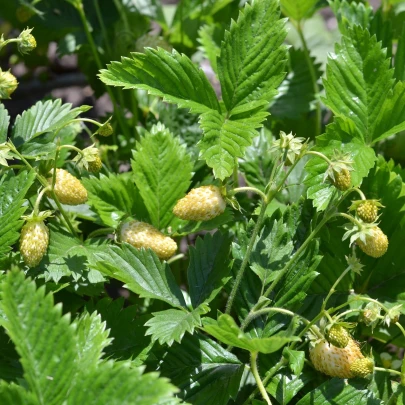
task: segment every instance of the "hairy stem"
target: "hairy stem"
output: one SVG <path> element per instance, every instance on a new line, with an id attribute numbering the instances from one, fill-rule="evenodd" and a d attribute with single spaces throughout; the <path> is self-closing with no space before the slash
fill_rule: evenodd
<path id="1" fill-rule="evenodd" d="M 314 239 L 317 234 L 328 221 L 332 217 L 325 215 L 324 219 L 321 221 L 304 242 L 284 267 L 277 275 L 271 284 L 267 289 L 264 294 L 265 297 L 268 297 L 280 281 L 289 270 L 292 266 L 305 250 L 313 239 Z"/>
<path id="2" fill-rule="evenodd" d="M 226 305 L 226 309 L 225 313 L 230 314 L 234 300 L 240 284 L 242 280 L 244 273 L 250 259 L 250 256 L 254 246 L 254 244 L 259 233 L 262 224 L 264 220 L 267 204 L 263 202 L 261 208 L 259 215 L 252 234 L 245 254 L 240 268 L 238 272 Z"/>
<path id="3" fill-rule="evenodd" d="M 326 157 L 323 153 L 315 151 L 310 150 L 305 153 L 307 155 L 313 155 L 319 157 L 324 160 L 330 165 L 332 165 L 332 163 L 330 159 Z"/>
<path id="4" fill-rule="evenodd" d="M 241 192 L 249 191 L 257 194 L 260 195 L 260 196 L 264 202 L 267 200 L 267 196 L 260 190 L 254 187 L 239 187 L 232 190 L 232 194 L 235 194 Z"/>
<path id="5" fill-rule="evenodd" d="M 261 393 L 263 398 L 266 402 L 269 405 L 271 405 L 271 401 L 263 384 L 263 382 L 260 377 L 257 366 L 257 362 L 258 352 L 252 352 L 251 355 L 251 368 L 252 374 L 253 374 L 260 392 Z"/>
<path id="6" fill-rule="evenodd" d="M 332 286 L 322 305 L 321 309 L 322 313 L 325 309 L 328 301 L 335 291 L 335 289 L 340 282 L 351 269 L 351 267 L 350 266 L 345 269 Z"/>
<path id="7" fill-rule="evenodd" d="M 402 376 L 401 372 L 395 370 L 383 368 L 381 367 L 374 367 L 374 370 L 377 371 L 389 373 L 392 373 L 398 375 L 402 377 Z"/>
<path id="8" fill-rule="evenodd" d="M 47 186 L 43 188 L 37 197 L 34 207 L 33 211 L 34 213 L 34 215 L 38 215 L 39 211 L 40 202 L 41 202 L 43 196 L 47 191 L 51 190 L 51 187 L 49 186 Z"/>

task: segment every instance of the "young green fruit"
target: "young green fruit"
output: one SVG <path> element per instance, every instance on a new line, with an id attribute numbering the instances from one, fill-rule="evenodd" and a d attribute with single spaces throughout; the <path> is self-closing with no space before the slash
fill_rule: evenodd
<path id="1" fill-rule="evenodd" d="M 214 218 L 223 213 L 226 207 L 226 204 L 218 187 L 211 185 L 209 186 L 204 186 L 193 189 L 183 198 L 178 201 L 173 210 L 174 215 L 184 220 L 203 221 L 207 221 Z"/>
<path id="2" fill-rule="evenodd" d="M 351 338 L 351 337 L 348 331 L 343 326 L 336 324 L 329 329 L 327 336 L 327 339 L 330 343 L 338 348 L 343 348 L 347 346 Z"/>
<path id="3" fill-rule="evenodd" d="M 25 224 L 22 229 L 20 239 L 20 252 L 26 265 L 29 267 L 34 267 L 38 265 L 42 259 L 46 252 L 48 247 L 49 241 L 49 231 L 47 227 L 41 219 L 37 221 L 30 221 Z"/>
<path id="4" fill-rule="evenodd" d="M 120 237 L 122 242 L 126 242 L 139 249 L 142 248 L 148 248 L 154 251 L 160 259 L 166 260 L 173 256 L 177 249 L 177 244 L 173 239 L 165 235 L 148 223 L 140 222 L 135 220 L 123 224 L 120 231 Z"/>
<path id="5" fill-rule="evenodd" d="M 102 167 L 102 162 L 99 156 L 95 156 L 94 160 L 89 162 L 88 163 L 88 171 L 92 173 L 99 173 Z"/>
<path id="6" fill-rule="evenodd" d="M 18 85 L 18 83 L 16 77 L 9 71 L 2 71 L 0 67 L 0 99 L 10 99 L 11 94 L 15 91 Z"/>
<path id="7" fill-rule="evenodd" d="M 325 340 L 318 342 L 314 347 L 310 349 L 310 358 L 316 370 L 317 370 L 332 377 L 345 378 L 351 378 L 354 376 L 350 368 L 352 363 L 359 359 L 363 359 L 364 358 L 357 343 L 351 338 L 345 348 L 338 348 L 330 344 Z"/>
<path id="8" fill-rule="evenodd" d="M 376 204 L 372 201 L 367 200 L 365 201 L 360 203 L 357 208 L 356 212 L 359 218 L 363 220 L 364 222 L 369 223 L 376 221 L 378 214 L 378 208 Z"/>
<path id="9" fill-rule="evenodd" d="M 364 358 L 356 360 L 351 364 L 350 369 L 350 371 L 354 377 L 359 377 L 364 378 L 366 377 L 374 371 L 374 361 L 369 358 Z"/>
<path id="10" fill-rule="evenodd" d="M 108 121 L 101 126 L 99 128 L 96 132 L 96 134 L 97 134 L 104 137 L 108 137 L 113 134 L 113 128 L 112 126 Z"/>
<path id="11" fill-rule="evenodd" d="M 68 205 L 76 205 L 83 204 L 87 201 L 88 197 L 87 191 L 79 180 L 64 169 L 56 169 L 56 179 L 54 189 L 54 191 L 60 203 Z M 48 178 L 48 183 L 52 184 L 52 177 Z"/>
<path id="12" fill-rule="evenodd" d="M 19 36 L 20 41 L 17 45 L 18 49 L 21 54 L 27 54 L 36 48 L 37 44 L 35 38 L 31 33 L 32 29 L 26 28 L 28 29 L 23 30 Z"/>
<path id="13" fill-rule="evenodd" d="M 349 189 L 351 185 L 351 175 L 349 170 L 347 169 L 342 169 L 339 171 L 334 171 L 334 179 L 332 182 L 336 188 L 340 190 L 341 191 L 345 191 Z"/>
<path id="14" fill-rule="evenodd" d="M 378 258 L 385 254 L 388 248 L 388 238 L 377 225 L 371 229 L 373 230 L 372 234 L 365 235 L 366 241 L 365 243 L 358 238 L 356 242 L 362 251 L 371 257 Z"/>

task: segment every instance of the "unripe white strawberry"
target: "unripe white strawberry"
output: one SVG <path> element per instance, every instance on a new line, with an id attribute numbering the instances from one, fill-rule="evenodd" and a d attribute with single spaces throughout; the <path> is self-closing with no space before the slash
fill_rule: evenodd
<path id="1" fill-rule="evenodd" d="M 49 240 L 49 230 L 42 220 L 34 220 L 26 222 L 22 229 L 20 239 L 20 252 L 26 265 L 30 267 L 34 267 L 38 265 L 47 251 Z"/>
<path id="2" fill-rule="evenodd" d="M 203 221 L 207 221 L 214 218 L 223 213 L 226 207 L 226 203 L 224 200 L 218 187 L 212 185 L 208 186 L 204 186 L 193 189 L 183 198 L 178 201 L 173 210 L 174 215 L 184 220 Z"/>
<path id="3" fill-rule="evenodd" d="M 371 257 L 378 258 L 385 254 L 388 248 L 388 238 L 377 225 L 372 228 L 372 233 L 365 236 L 365 243 L 358 238 L 356 242 L 362 251 Z"/>
<path id="4" fill-rule="evenodd" d="M 62 204 L 73 205 L 77 205 L 85 203 L 87 201 L 88 195 L 87 191 L 79 180 L 75 177 L 65 170 L 61 169 L 56 169 L 56 179 L 54 189 L 54 191 L 58 199 Z M 49 183 L 52 184 L 52 176 L 48 180 Z"/>
<path id="5" fill-rule="evenodd" d="M 338 348 L 324 340 L 317 343 L 314 347 L 310 349 L 310 358 L 315 368 L 319 371 L 332 377 L 347 378 L 351 378 L 354 376 L 350 368 L 352 363 L 359 359 L 363 359 L 364 357 L 357 343 L 351 338 L 345 348 Z"/>
<path id="6" fill-rule="evenodd" d="M 137 248 L 150 248 L 155 252 L 160 259 L 166 260 L 173 256 L 177 249 L 177 244 L 171 237 L 166 236 L 150 224 L 134 220 L 123 224 L 120 231 L 120 237 L 122 242 L 126 242 Z"/>

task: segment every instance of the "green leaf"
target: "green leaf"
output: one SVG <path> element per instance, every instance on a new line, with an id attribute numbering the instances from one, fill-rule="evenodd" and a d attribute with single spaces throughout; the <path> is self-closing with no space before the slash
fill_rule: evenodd
<path id="1" fill-rule="evenodd" d="M 33 392 L 39 404 L 61 404 L 66 396 L 71 383 L 77 370 L 74 361 L 76 354 L 76 344 L 74 336 L 74 329 L 70 325 L 68 316 L 62 317 L 60 305 L 54 307 L 52 294 L 45 295 L 45 288 L 36 289 L 34 282 L 24 278 L 23 272 L 8 272 L 7 276 L 2 285 L 2 299 L 1 306 L 7 318 L 3 323 L 21 358 L 21 363 L 24 369 L 24 377 L 29 388 Z"/>
<path id="2" fill-rule="evenodd" d="M 147 90 L 150 94 L 162 97 L 165 102 L 178 104 L 179 108 L 189 108 L 192 112 L 201 113 L 211 110 L 219 110 L 218 100 L 212 87 L 202 70 L 195 66 L 186 55 L 182 55 L 174 50 L 170 53 L 160 48 L 156 50 L 151 48 L 145 48 L 145 53 L 132 53 L 130 58 L 124 56 L 120 62 L 113 62 L 100 72 L 99 78 L 107 85 L 123 87 L 125 89 L 140 89 Z"/>
<path id="3" fill-rule="evenodd" d="M 141 220 L 148 220 L 149 217 L 139 192 L 135 186 L 131 174 L 127 173 L 117 175 L 110 173 L 108 177 L 102 174 L 98 178 L 94 176 L 89 178 L 83 178 L 82 181 L 88 192 L 88 203 L 100 218 L 102 223 L 107 226 L 116 228 L 124 216 L 135 216 Z"/>
<path id="4" fill-rule="evenodd" d="M 281 372 L 274 376 L 270 381 L 266 387 L 266 390 L 277 400 L 280 405 L 285 405 L 289 403 L 299 392 L 304 387 L 316 377 L 315 370 L 311 373 L 306 371 L 302 373 L 298 376 L 290 373 L 286 373 L 286 370 L 281 370 Z"/>
<path id="5" fill-rule="evenodd" d="M 271 154 L 269 150 L 272 139 L 272 135 L 266 128 L 262 128 L 259 132 L 259 136 L 254 139 L 252 145 L 247 148 L 243 157 L 239 163 L 240 168 L 249 186 L 257 187 L 262 191 L 264 191 L 270 177 L 273 163 Z"/>
<path id="6" fill-rule="evenodd" d="M 79 404 L 94 405 L 106 404 L 113 405 L 120 405 L 124 404 L 133 405 L 174 405 L 181 402 L 172 396 L 179 390 L 169 383 L 167 379 L 163 378 L 158 378 L 158 373 L 150 373 L 142 375 L 141 369 L 132 368 L 130 362 L 118 362 L 108 361 L 103 363 L 97 368 L 90 369 L 88 372 L 84 372 L 82 378 L 78 379 L 75 385 L 75 389 L 71 391 L 66 401 L 66 405 L 75 405 Z"/>
<path id="7" fill-rule="evenodd" d="M 103 354 L 103 350 L 111 343 L 112 339 L 108 338 L 109 333 L 106 329 L 106 323 L 101 321 L 101 316 L 94 311 L 92 314 L 84 313 L 72 323 L 76 327 L 77 347 L 77 352 L 81 366 L 85 369 L 89 369 L 96 366 L 99 361 L 100 361 Z"/>
<path id="8" fill-rule="evenodd" d="M 48 227 L 50 231 L 50 238 L 48 250 L 35 272 L 39 277 L 43 277 L 47 281 L 51 280 L 57 283 L 64 277 L 71 277 L 73 283 L 81 284 L 82 283 L 103 283 L 105 280 L 101 273 L 91 267 L 95 265 L 96 261 L 95 254 L 99 251 L 101 246 L 99 242 L 89 241 L 84 242 L 72 236 L 72 234 L 61 228 L 59 224 L 52 223 L 48 223 Z"/>
<path id="9" fill-rule="evenodd" d="M 0 258 L 10 251 L 11 247 L 19 238 L 19 230 L 24 222 L 20 218 L 24 213 L 27 207 L 23 207 L 24 198 L 28 190 L 33 183 L 35 178 L 35 172 L 22 171 L 20 174 L 16 175 L 12 171 L 10 171 L 0 179 L 0 226 L 1 230 L 0 239 Z"/>
<path id="10" fill-rule="evenodd" d="M 372 143 L 374 143 L 386 138 L 391 135 L 398 133 L 405 130 L 405 114 L 400 107 L 405 101 L 405 82 L 398 82 L 385 100 L 379 115 L 378 115 L 375 126 L 375 136 Z"/>
<path id="11" fill-rule="evenodd" d="M 315 150 L 319 151 L 328 157 L 331 158 L 335 149 L 339 150 L 350 155 L 353 162 L 354 171 L 351 172 L 352 186 L 359 186 L 363 179 L 374 165 L 376 157 L 373 149 L 365 145 L 363 141 L 357 137 L 357 130 L 351 120 L 339 118 L 336 118 L 334 123 L 327 125 L 326 134 L 317 137 Z M 323 159 L 316 157 L 311 157 L 306 166 L 307 175 L 305 179 L 305 183 L 308 187 L 307 194 L 308 198 L 313 199 L 313 204 L 320 211 L 325 210 L 332 198 L 337 192 L 336 188 L 327 180 L 324 181 L 324 175 L 329 165 Z"/>
<path id="12" fill-rule="evenodd" d="M 337 116 L 352 120 L 357 130 L 356 137 L 363 140 L 365 144 L 370 145 L 395 133 L 405 129 L 405 114 L 400 106 L 405 95 L 405 86 L 400 81 L 393 90 L 393 77 L 394 71 L 390 67 L 390 61 L 386 55 L 386 49 L 382 49 L 381 43 L 377 43 L 376 36 L 371 37 L 369 32 L 358 25 L 348 29 L 348 36 L 343 36 L 341 45 L 336 45 L 335 54 L 329 57 L 327 67 L 327 77 L 324 82 L 326 93 L 325 103 L 333 112 Z"/>
<path id="13" fill-rule="evenodd" d="M 181 308 L 186 306 L 183 296 L 167 263 L 161 262 L 152 250 L 137 249 L 127 243 L 123 243 L 121 247 L 115 246 L 110 246 L 106 252 L 100 252 L 96 254 L 99 261 L 96 266 L 102 273 L 126 283 L 127 288 L 143 297 L 159 299 L 166 302 L 172 306 Z"/>
<path id="14" fill-rule="evenodd" d="M 150 132 L 145 135 L 137 145 L 136 149 L 133 153 L 133 157 L 132 166 L 135 182 L 146 206 L 153 225 L 159 229 L 165 228 L 178 221 L 172 212 L 172 210 L 178 199 L 182 198 L 186 193 L 191 181 L 193 166 L 185 148 L 180 145 L 179 139 L 174 137 L 172 133 L 161 124 L 152 127 Z"/>
<path id="15" fill-rule="evenodd" d="M 239 390 L 242 374 L 245 367 L 236 356 L 227 351 L 214 341 L 199 333 L 192 335 L 186 334 L 180 344 L 175 343 L 170 347 L 162 347 L 152 353 L 155 359 L 154 364 L 159 370 L 162 375 L 170 379 L 181 391 L 179 395 L 182 399 L 194 405 L 206 405 L 210 404 L 221 405 L 227 405 L 230 397 L 235 398 Z"/>
<path id="16" fill-rule="evenodd" d="M 395 55 L 395 73 L 394 75 L 396 79 L 400 81 L 404 81 L 405 79 L 405 22 L 402 27 L 401 33 L 399 37 L 397 47 L 397 51 Z"/>
<path id="17" fill-rule="evenodd" d="M 337 18 L 339 27 L 339 30 L 342 34 L 347 35 L 347 28 L 355 25 L 359 25 L 363 28 L 369 28 L 371 20 L 373 16 L 373 8 L 368 4 L 364 4 L 360 2 L 349 2 L 346 0 L 335 0 L 330 2 L 330 6 Z"/>
<path id="18" fill-rule="evenodd" d="M 255 272 L 262 282 L 263 288 L 272 281 L 277 274 L 284 266 L 289 259 L 294 247 L 293 244 L 290 230 L 286 224 L 284 224 L 282 219 L 278 221 L 269 219 L 264 224 L 261 232 L 256 241 L 252 251 L 250 263 L 251 263 L 251 269 Z"/>
<path id="19" fill-rule="evenodd" d="M 34 106 L 17 116 L 13 129 L 11 139 L 17 148 L 26 142 L 44 133 L 57 131 L 74 119 L 83 112 L 87 111 L 92 107 L 86 106 L 82 106 L 77 108 L 71 109 L 71 104 L 62 104 L 61 98 L 53 101 L 51 100 L 44 102 L 39 101 Z"/>
<path id="20" fill-rule="evenodd" d="M 274 97 L 277 88 L 285 76 L 285 66 L 287 58 L 287 49 L 283 44 L 287 33 L 285 29 L 285 20 L 280 20 L 280 13 L 277 0 L 261 0 L 252 4 L 246 3 L 245 8 L 240 12 L 237 22 L 232 21 L 230 31 L 226 31 L 221 47 L 221 54 L 218 60 L 218 73 L 221 85 L 223 100 L 228 111 L 233 112 L 236 108 L 245 105 L 265 105 Z"/>
<path id="21" fill-rule="evenodd" d="M 144 368 L 136 368 L 130 361 L 124 362 L 105 361 L 101 359 L 102 351 L 109 342 L 108 334 L 105 330 L 105 325 L 96 313 L 92 315 L 85 314 L 71 325 L 69 315 L 62 316 L 61 304 L 54 306 L 52 294 L 45 296 L 45 287 L 37 289 L 33 282 L 24 278 L 23 272 L 9 271 L 1 286 L 1 308 L 6 318 L 2 321 L 20 356 L 24 371 L 24 379 L 19 387 L 13 384 L 6 386 L 0 382 L 0 398 L 17 403 L 32 405 L 44 404 L 49 405 L 69 404 L 73 405 L 81 403 L 95 404 L 173 405 L 180 402 L 172 395 L 179 390 L 163 378 L 159 378 L 157 373 L 142 374 Z"/>
<path id="22" fill-rule="evenodd" d="M 0 143 L 2 143 L 6 142 L 10 118 L 9 114 L 4 105 L 5 104 L 0 104 Z"/>
<path id="23" fill-rule="evenodd" d="M 311 104 L 315 99 L 313 82 L 304 51 L 300 49 L 289 48 L 289 58 L 290 70 L 287 76 L 278 89 L 279 93 L 272 104 L 270 110 L 272 117 L 281 118 L 288 118 L 294 120 L 298 119 L 300 115 L 308 113 L 311 109 Z M 315 70 L 316 79 L 319 80 L 322 74 L 321 64 L 316 62 L 316 58 L 310 57 Z"/>
<path id="24" fill-rule="evenodd" d="M 315 10 L 315 6 L 316 6 L 319 0 L 299 0 L 301 1 L 293 0 L 280 0 L 282 12 L 287 16 L 297 21 L 303 20 L 301 19 L 305 18 L 310 17 Z"/>
<path id="25" fill-rule="evenodd" d="M 38 405 L 39 403 L 31 392 L 27 392 L 22 386 L 17 385 L 14 383 L 7 384 L 5 381 L 0 381 L 0 403 L 3 405 Z"/>
<path id="26" fill-rule="evenodd" d="M 295 341 L 300 341 L 299 337 L 293 336 L 289 337 L 281 336 L 274 336 L 267 338 L 251 338 L 244 334 L 237 325 L 231 316 L 227 315 L 221 315 L 217 321 L 209 318 L 204 318 L 204 330 L 222 342 L 226 344 L 244 349 L 251 352 L 272 353 L 277 351 L 287 343 Z"/>
<path id="27" fill-rule="evenodd" d="M 283 351 L 283 356 L 287 358 L 289 362 L 289 366 L 291 370 L 296 376 L 300 375 L 303 369 L 305 360 L 305 352 L 303 351 L 299 351 L 290 349 L 286 347 Z"/>
<path id="28" fill-rule="evenodd" d="M 230 261 L 229 254 L 231 241 L 229 237 L 223 235 L 217 231 L 214 235 L 206 234 L 203 239 L 198 237 L 194 247 L 190 246 L 189 251 L 190 257 L 190 261 L 187 273 L 189 288 L 189 292 L 193 308 L 196 308 L 204 302 L 208 303 L 213 300 L 230 278 Z"/>
<path id="29" fill-rule="evenodd" d="M 201 45 L 200 49 L 203 51 L 206 57 L 210 62 L 212 68 L 215 73 L 217 73 L 217 60 L 221 52 L 220 48 L 215 41 L 213 37 L 216 26 L 212 25 L 208 25 L 208 24 L 201 27 L 199 31 L 199 36 L 198 40 Z"/>
<path id="30" fill-rule="evenodd" d="M 319 264 L 323 256 L 317 255 L 319 248 L 319 243 L 316 241 L 312 241 L 305 251 L 304 255 L 295 263 L 287 273 L 283 282 L 278 285 L 275 290 L 274 306 L 276 307 L 287 308 L 291 310 L 297 310 L 303 302 L 312 283 L 318 275 L 316 271 Z"/>
<path id="31" fill-rule="evenodd" d="M 254 113 L 250 114 L 248 111 L 246 115 L 228 118 L 217 111 L 211 111 L 202 115 L 200 119 L 200 125 L 204 132 L 204 136 L 198 144 L 201 151 L 201 157 L 205 159 L 209 167 L 213 168 L 215 177 L 222 180 L 231 175 L 234 167 L 236 158 L 243 157 L 246 147 L 250 146 L 253 138 L 257 135 L 256 129 L 262 126 L 262 122 L 268 114 L 264 112 Z"/>
<path id="32" fill-rule="evenodd" d="M 379 400 L 375 398 L 372 392 L 355 385 L 352 383 L 348 383 L 342 379 L 334 378 L 319 386 L 314 390 L 305 395 L 305 397 L 298 401 L 297 405 L 323 405 L 326 403 L 332 403 L 336 405 L 378 405 L 382 403 Z"/>
<path id="33" fill-rule="evenodd" d="M 210 308 L 204 304 L 190 312 L 182 310 L 173 309 L 152 313 L 153 317 L 144 324 L 149 327 L 145 335 L 152 335 L 152 341 L 158 340 L 161 345 L 165 344 L 172 345 L 174 341 L 179 342 L 180 343 L 186 331 L 193 335 L 195 327 L 201 326 L 201 320 L 200 316 L 208 312 Z"/>
<path id="34" fill-rule="evenodd" d="M 138 305 L 131 305 L 124 308 L 124 298 L 120 298 L 115 301 L 107 297 L 98 301 L 96 307 L 91 307 L 91 302 L 88 303 L 87 308 L 92 311 L 96 310 L 107 324 L 107 328 L 109 329 L 111 338 L 113 338 L 112 343 L 104 349 L 106 356 L 118 359 L 131 359 L 132 363 L 138 365 L 142 365 L 152 345 L 150 337 L 145 335 L 147 329 L 144 325 L 146 320 L 151 316 L 149 315 L 139 317 L 138 309 Z"/>

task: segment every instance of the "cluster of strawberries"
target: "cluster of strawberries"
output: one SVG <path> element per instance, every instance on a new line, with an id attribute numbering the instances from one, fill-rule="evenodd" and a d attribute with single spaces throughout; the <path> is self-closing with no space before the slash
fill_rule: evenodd
<path id="1" fill-rule="evenodd" d="M 210 185 L 197 188 L 192 190 L 183 198 L 179 200 L 173 210 L 174 214 L 181 219 L 197 221 L 207 221 L 223 213 L 225 209 L 226 204 L 218 187 Z M 120 225 L 120 240 L 130 244 L 137 248 L 151 248 L 160 259 L 167 260 L 174 255 L 177 249 L 177 243 L 173 240 L 148 223 L 133 220 Z M 45 254 L 49 243 L 49 230 L 45 224 L 43 215 L 38 215 L 28 219 L 22 230 L 20 240 L 20 251 L 25 262 L 30 268 L 38 265 Z M 61 204 L 76 205 L 85 203 L 88 197 L 87 191 L 79 180 L 64 169 L 56 169 L 53 191 Z M 50 184 L 54 183 L 52 176 L 48 180 Z"/>
<path id="2" fill-rule="evenodd" d="M 373 360 L 363 355 L 359 347 L 358 343 L 354 340 L 346 329 L 340 325 L 336 324 L 331 327 L 326 339 L 318 340 L 310 349 L 310 358 L 312 363 L 317 370 L 332 377 L 347 378 L 360 377 L 364 378 L 373 372 L 374 368 L 374 364 Z"/>

